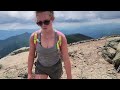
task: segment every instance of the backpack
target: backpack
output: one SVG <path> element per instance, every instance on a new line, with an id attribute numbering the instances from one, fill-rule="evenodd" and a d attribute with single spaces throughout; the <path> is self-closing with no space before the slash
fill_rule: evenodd
<path id="1" fill-rule="evenodd" d="M 60 50 L 60 48 L 62 44 L 62 36 L 60 35 L 59 34 L 58 39 L 56 46 L 58 50 L 59 52 Z M 36 33 L 34 33 L 34 45 L 36 46 L 38 42 L 40 42 L 38 39 L 38 34 Z M 37 52 L 35 55 L 35 59 L 37 56 Z"/>

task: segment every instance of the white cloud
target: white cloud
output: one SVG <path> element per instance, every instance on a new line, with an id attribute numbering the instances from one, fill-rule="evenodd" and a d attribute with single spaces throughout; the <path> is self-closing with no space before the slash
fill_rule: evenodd
<path id="1" fill-rule="evenodd" d="M 57 19 L 70 20 L 68 19 L 75 20 L 81 20 L 86 21 L 97 20 L 101 18 L 97 17 L 96 13 L 95 13 L 92 11 L 59 11 L 55 13 Z"/>
<path id="2" fill-rule="evenodd" d="M 39 28 L 37 25 L 33 24 L 29 24 L 15 23 L 8 23 L 6 24 L 0 24 L 0 30 L 10 30 L 23 29 L 35 29 Z"/>
<path id="3" fill-rule="evenodd" d="M 62 26 L 66 25 L 69 26 L 74 24 L 72 23 L 76 24 L 79 23 L 77 24 L 84 25 L 85 23 L 89 24 L 87 23 L 100 23 L 102 22 L 103 24 L 103 21 L 107 23 L 108 21 L 111 22 L 108 20 L 114 21 L 111 19 L 119 19 L 120 17 L 120 11 L 55 11 L 55 18 L 56 16 L 55 22 L 55 26 L 57 22 L 57 25 L 64 25 Z M 35 16 L 35 12 L 33 11 L 0 11 L 0 29 L 10 29 L 27 28 L 36 28 L 34 27 L 38 28 L 37 25 L 33 25 L 35 24 L 34 20 Z M 77 21 L 76 22 L 76 23 L 73 22 Z"/>
<path id="4" fill-rule="evenodd" d="M 73 28 L 77 27 L 75 28 L 82 26 L 95 25 L 99 24 L 103 24 L 116 23 L 120 24 L 120 19 L 109 19 L 107 20 L 101 20 L 97 21 L 85 22 L 80 22 L 66 23 L 67 22 L 60 23 L 56 23 L 55 22 L 54 27 L 65 29 L 63 28 Z"/>
<path id="5" fill-rule="evenodd" d="M 34 17 L 34 11 L 0 11 L 0 15 L 1 14 L 0 16 L 3 16 L 3 15 L 8 17 L 21 19 L 28 20 L 32 20 Z"/>

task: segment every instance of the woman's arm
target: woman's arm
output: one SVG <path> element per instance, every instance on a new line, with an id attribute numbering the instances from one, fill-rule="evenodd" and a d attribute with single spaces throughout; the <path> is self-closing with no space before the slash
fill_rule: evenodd
<path id="1" fill-rule="evenodd" d="M 64 63 L 67 76 L 67 79 L 72 79 L 71 70 L 71 63 L 69 58 L 67 44 L 67 40 L 64 34 L 62 34 L 62 39 L 61 52 Z"/>
<path id="2" fill-rule="evenodd" d="M 34 34 L 32 34 L 29 41 L 30 46 L 28 58 L 28 79 L 32 79 L 32 70 L 34 61 L 35 53 L 35 47 L 33 39 L 34 41 Z"/>

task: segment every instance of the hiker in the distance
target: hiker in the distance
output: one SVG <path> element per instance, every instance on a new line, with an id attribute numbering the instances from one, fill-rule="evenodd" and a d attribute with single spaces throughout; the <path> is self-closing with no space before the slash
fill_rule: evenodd
<path id="1" fill-rule="evenodd" d="M 54 17 L 54 12 L 52 11 L 37 11 L 35 12 L 36 16 L 36 24 L 41 27 L 41 30 L 39 30 L 33 33 L 30 38 L 30 46 L 28 60 L 28 79 L 33 79 L 33 75 L 32 70 L 34 64 L 35 56 L 35 52 L 37 52 L 37 58 L 35 64 L 35 79 L 47 79 L 48 77 L 48 76 L 52 79 L 60 79 L 63 73 L 62 62 L 63 60 L 66 73 L 67 79 L 72 79 L 71 70 L 71 64 L 69 58 L 67 44 L 67 40 L 64 34 L 59 31 L 55 30 L 52 25 L 55 18 Z"/>

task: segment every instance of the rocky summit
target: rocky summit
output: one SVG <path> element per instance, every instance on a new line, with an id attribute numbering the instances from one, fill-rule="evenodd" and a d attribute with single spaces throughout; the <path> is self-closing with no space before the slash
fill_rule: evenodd
<path id="1" fill-rule="evenodd" d="M 111 36 L 109 37 L 104 37 L 99 39 L 95 39 L 87 40 L 79 42 L 68 44 L 68 47 L 70 59 L 72 67 L 72 73 L 73 79 L 120 79 L 120 73 L 117 72 L 118 66 L 119 68 L 120 52 L 120 36 Z M 17 50 L 5 57 L 1 59 L 0 60 L 0 78 L 3 79 L 26 79 L 27 77 L 27 63 L 28 53 L 28 49 L 23 50 L 23 47 L 22 50 Z M 66 75 L 64 67 L 64 63 L 62 63 L 63 65 L 63 71 L 62 79 L 66 79 Z M 34 66 L 33 68 L 33 74 L 34 72 Z M 116 69 L 115 67 L 116 65 Z M 20 51 L 22 52 L 19 52 Z"/>

